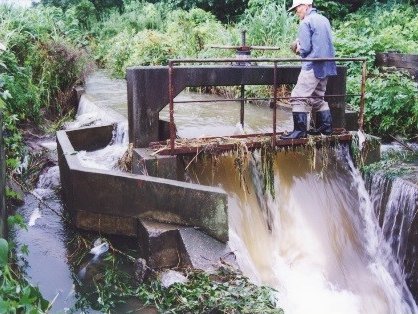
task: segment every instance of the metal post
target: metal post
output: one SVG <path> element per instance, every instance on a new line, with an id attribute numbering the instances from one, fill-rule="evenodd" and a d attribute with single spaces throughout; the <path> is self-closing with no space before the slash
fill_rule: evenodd
<path id="1" fill-rule="evenodd" d="M 366 79 L 367 73 L 367 61 L 364 60 L 362 63 L 362 74 L 361 89 L 360 104 L 359 117 L 358 122 L 359 126 L 359 130 L 363 131 L 364 120 L 365 102 Z"/>
<path id="2" fill-rule="evenodd" d="M 169 111 L 170 121 L 169 125 L 170 129 L 170 143 L 171 155 L 174 155 L 175 141 L 175 134 L 174 113 L 174 99 L 173 80 L 172 82 L 173 78 L 172 79 L 174 69 L 173 67 L 173 63 L 171 60 L 169 63 L 168 83 L 169 85 L 168 89 L 169 95 Z"/>
<path id="3" fill-rule="evenodd" d="M 244 127 L 244 113 L 245 95 L 245 85 L 241 85 L 241 90 L 240 88 L 241 95 L 240 104 L 241 102 L 240 115 L 240 122 L 243 129 Z"/>
<path id="4" fill-rule="evenodd" d="M 240 101 L 241 105 L 240 112 L 240 122 L 243 129 L 244 127 L 244 109 L 245 99 L 244 101 L 245 93 L 245 85 L 241 85 L 240 88 L 241 97 Z M 246 46 L 246 30 L 242 30 L 241 35 L 241 48 L 244 52 L 244 50 Z"/>
<path id="5" fill-rule="evenodd" d="M 276 143 L 276 121 L 277 99 L 277 63 L 275 60 L 274 65 L 274 71 L 273 76 L 274 74 L 273 91 L 273 129 L 272 146 L 275 147 Z"/>

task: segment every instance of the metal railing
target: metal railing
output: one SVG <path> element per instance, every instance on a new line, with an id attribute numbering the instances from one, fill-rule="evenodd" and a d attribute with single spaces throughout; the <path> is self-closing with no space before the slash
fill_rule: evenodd
<path id="1" fill-rule="evenodd" d="M 169 104 L 170 146 L 171 154 L 174 154 L 175 146 L 175 139 L 174 106 L 175 103 L 193 103 L 216 102 L 235 102 L 240 101 L 241 105 L 240 112 L 240 123 L 244 127 L 244 105 L 246 101 L 269 100 L 273 105 L 273 121 L 272 145 L 275 146 L 277 133 L 276 125 L 277 115 L 277 101 L 287 99 L 297 99 L 324 98 L 321 96 L 297 97 L 289 97 L 277 96 L 278 80 L 278 63 L 309 62 L 322 62 L 326 61 L 345 62 L 362 62 L 361 83 L 361 90 L 360 94 L 347 94 L 325 95 L 325 97 L 345 97 L 349 96 L 360 97 L 359 117 L 358 119 L 359 129 L 363 131 L 364 118 L 365 96 L 367 65 L 367 58 L 346 58 L 259 58 L 247 58 L 243 59 L 231 58 L 226 58 L 220 59 L 216 58 L 200 59 L 170 59 L 168 65 L 168 80 Z M 240 89 L 241 97 L 233 99 L 211 100 L 200 100 L 178 101 L 174 101 L 174 91 L 173 76 L 176 65 L 187 63 L 198 63 L 202 64 L 213 63 L 227 63 L 236 64 L 237 62 L 241 63 L 261 62 L 273 64 L 273 93 L 272 97 L 266 98 L 244 98 L 244 84 Z M 244 67 L 247 65 L 239 65 Z"/>

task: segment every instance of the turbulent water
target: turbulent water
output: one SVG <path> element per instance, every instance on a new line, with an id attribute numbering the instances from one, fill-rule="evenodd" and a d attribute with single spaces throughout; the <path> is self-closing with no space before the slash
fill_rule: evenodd
<path id="1" fill-rule="evenodd" d="M 390 244 L 397 260 L 400 263 L 405 260 L 408 240 L 408 237 L 411 232 L 412 222 L 415 217 L 418 198 L 417 189 L 407 181 L 397 178 L 390 180 L 378 173 L 368 179 L 369 183 L 369 189 L 372 196 L 372 201 L 381 226 L 385 237 Z"/>
<path id="2" fill-rule="evenodd" d="M 254 280 L 277 288 L 279 304 L 284 308 L 286 313 L 377 313 L 417 313 L 418 309 L 406 285 L 402 272 L 381 232 L 362 179 L 345 150 L 341 148 L 335 156 L 317 157 L 316 169 L 312 169 L 310 159 L 304 151 L 283 153 L 278 153 L 274 161 L 275 199 L 263 191 L 260 168 L 260 157 L 256 155 L 249 163 L 246 180 L 240 182 L 231 157 L 224 157 L 213 166 L 213 161 L 201 161 L 193 167 L 191 179 L 202 184 L 222 186 L 229 195 L 230 231 L 230 243 L 244 272 Z"/>
<path id="3" fill-rule="evenodd" d="M 257 282 L 269 285 L 278 289 L 278 303 L 287 313 L 296 314 L 316 313 L 327 314 L 345 313 L 396 314 L 418 313 L 418 309 L 405 283 L 404 275 L 378 223 L 373 206 L 358 170 L 354 167 L 346 148 L 341 148 L 334 153 L 316 155 L 315 168 L 306 151 L 279 153 L 274 157 L 274 184 L 275 198 L 263 192 L 263 178 L 259 153 L 255 153 L 248 164 L 244 181 L 240 180 L 232 156 L 226 156 L 211 160 L 199 160 L 189 168 L 190 180 L 197 183 L 222 187 L 228 194 L 230 222 L 230 244 L 244 273 Z M 177 128 L 181 137 L 198 137 L 204 135 L 224 135 L 242 131 L 236 125 L 239 115 L 239 106 L 204 104 L 194 105 L 192 109 L 189 105 L 177 105 L 176 114 Z M 247 115 L 246 129 L 248 133 L 269 131 L 271 113 L 268 108 L 250 107 L 251 114 Z M 278 120 L 282 127 L 289 129 L 289 114 L 281 113 Z M 195 99 L 203 96 L 187 94 L 178 96 Z M 101 90 L 92 92 L 101 100 Z M 167 113 L 163 111 L 159 118 L 166 118 Z"/>
<path id="4" fill-rule="evenodd" d="M 253 280 L 277 288 L 278 305 L 285 309 L 286 314 L 357 314 L 399 314 L 418 313 L 418 309 L 405 282 L 405 275 L 398 263 L 404 258 L 405 233 L 409 232 L 412 211 L 407 211 L 409 191 L 404 187 L 393 190 L 393 195 L 379 197 L 384 185 L 383 180 L 373 179 L 374 197 L 370 199 L 358 170 L 354 166 L 345 147 L 324 154 L 317 152 L 314 163 L 311 155 L 305 150 L 277 153 L 271 170 L 274 175 L 274 197 L 264 191 L 261 159 L 259 151 L 250 156 L 244 174 L 244 180 L 240 180 L 232 155 L 213 158 L 199 159 L 188 168 L 191 182 L 222 187 L 228 194 L 230 237 L 229 243 L 243 272 Z M 22 210 L 30 225 L 28 234 L 22 233 L 19 237 L 22 243 L 31 243 L 28 274 L 39 286 L 48 299 L 59 296 L 53 309 L 68 307 L 74 302 L 74 290 L 71 279 L 74 275 L 66 264 L 63 227 L 56 217 L 32 199 Z M 112 144 L 97 152 L 79 152 L 78 156 L 84 166 L 112 170 L 127 147 L 126 111 L 121 104 L 126 95 L 111 93 L 112 83 L 100 73 L 87 82 L 87 94 L 82 97 L 77 118 L 68 128 L 109 123 L 117 123 Z M 204 135 L 225 135 L 241 131 L 236 125 L 239 118 L 238 105 L 226 108 L 201 105 L 178 107 L 176 119 L 179 136 L 194 137 Z M 248 133 L 270 131 L 269 108 L 250 107 L 246 129 Z M 58 171 L 55 167 L 45 172 L 33 194 L 42 199 L 54 198 L 54 190 L 58 183 Z M 289 113 L 281 112 L 278 121 L 283 127 L 289 129 L 290 119 Z M 39 271 L 46 265 L 54 272 L 49 277 Z M 52 199 L 57 209 L 62 209 L 59 200 Z M 398 230 L 393 227 L 396 220 L 402 221 Z M 384 217 L 376 217 L 375 212 L 383 212 Z M 119 91 L 123 83 L 117 81 L 116 87 Z M 202 95 L 182 95 L 194 98 Z M 385 224 L 380 229 L 378 219 Z M 160 117 L 164 118 L 167 112 L 162 112 Z M 106 107 L 116 107 L 116 112 Z M 384 212 L 379 206 L 387 208 Z"/>

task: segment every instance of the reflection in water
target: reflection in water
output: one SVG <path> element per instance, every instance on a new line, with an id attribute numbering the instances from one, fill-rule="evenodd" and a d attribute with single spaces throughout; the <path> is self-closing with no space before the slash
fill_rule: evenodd
<path id="1" fill-rule="evenodd" d="M 256 154 L 249 164 L 244 185 L 240 183 L 234 165 L 233 157 L 223 157 L 213 166 L 211 160 L 200 160 L 190 171 L 191 180 L 203 184 L 220 186 L 227 191 L 229 198 L 230 228 L 230 243 L 244 272 L 254 280 L 277 288 L 280 305 L 289 313 L 380 313 L 416 313 L 418 310 L 406 285 L 402 273 L 380 231 L 360 175 L 353 166 L 346 152 L 323 158 L 318 154 L 314 170 L 305 151 L 276 153 L 274 166 L 275 182 L 275 198 L 263 194 L 260 170 L 260 157 Z M 322 167 L 323 162 L 329 163 Z"/>

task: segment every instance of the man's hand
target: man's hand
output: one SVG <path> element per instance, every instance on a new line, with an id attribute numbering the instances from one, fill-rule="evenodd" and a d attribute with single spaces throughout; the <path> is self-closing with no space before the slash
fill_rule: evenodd
<path id="1" fill-rule="evenodd" d="M 300 50 L 300 44 L 298 39 L 294 40 L 296 41 L 293 41 L 290 47 L 290 48 L 295 54 L 299 54 Z"/>

